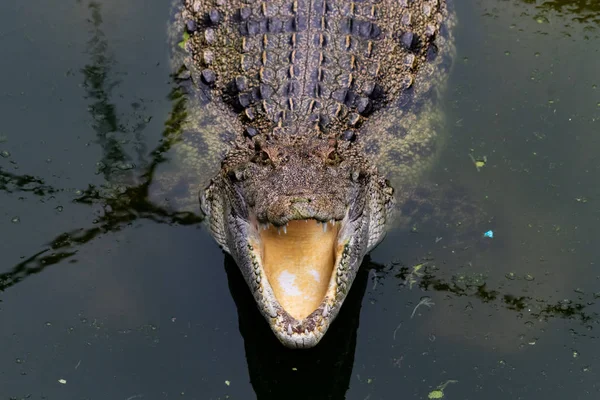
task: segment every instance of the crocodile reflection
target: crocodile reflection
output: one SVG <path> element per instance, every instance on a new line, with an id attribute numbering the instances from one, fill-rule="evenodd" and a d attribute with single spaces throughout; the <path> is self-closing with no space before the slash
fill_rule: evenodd
<path id="1" fill-rule="evenodd" d="M 90 62 L 81 69 L 92 126 L 96 134 L 95 142 L 103 152 L 97 166 L 106 181 L 100 188 L 89 184 L 87 189 L 76 192 L 72 202 L 91 206 L 100 205 L 105 214 L 96 218 L 93 226 L 62 233 L 53 238 L 43 249 L 17 263 L 10 271 L 0 274 L 0 291 L 5 290 L 29 276 L 40 272 L 48 267 L 70 259 L 77 253 L 79 247 L 106 233 L 119 231 L 127 227 L 133 220 L 146 219 L 159 223 L 187 225 L 201 223 L 199 215 L 189 212 L 177 212 L 160 206 L 148 200 L 148 193 L 158 166 L 165 161 L 165 155 L 176 141 L 186 114 L 185 110 L 186 100 L 180 82 L 175 75 L 171 76 L 172 88 L 168 96 L 172 105 L 169 118 L 165 123 L 162 142 L 147 156 L 145 152 L 146 145 L 141 134 L 147 123 L 135 111 L 124 117 L 128 121 L 133 118 L 133 122 L 128 126 L 121 120 L 115 104 L 111 102 L 111 91 L 119 82 L 110 78 L 115 61 L 110 54 L 107 40 L 101 28 L 103 22 L 100 3 L 92 2 L 88 6 L 91 26 L 88 47 Z M 11 193 L 30 193 L 45 200 L 60 193 L 67 195 L 73 190 L 48 185 L 43 178 L 27 174 L 15 174 L 0 167 L 0 192 Z M 124 148 L 124 142 L 133 143 L 137 158 L 136 162 L 143 167 L 135 170 L 132 158 Z M 116 132 L 120 132 L 124 136 L 117 139 Z"/>

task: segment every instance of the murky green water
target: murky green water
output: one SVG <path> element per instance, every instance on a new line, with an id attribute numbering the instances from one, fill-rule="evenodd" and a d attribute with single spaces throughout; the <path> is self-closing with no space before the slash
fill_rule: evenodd
<path id="1" fill-rule="evenodd" d="M 427 222 L 411 231 L 393 231 L 365 264 L 338 320 L 319 347 L 308 352 L 289 352 L 279 345 L 256 310 L 234 264 L 218 250 L 195 216 L 171 211 L 147 200 L 154 172 L 169 167 L 168 142 L 161 139 L 176 127 L 181 104 L 170 74 L 165 33 L 170 1 L 52 1 L 0 1 L 0 315 L 0 399 L 250 399 L 346 398 L 351 399 L 421 399 L 449 380 L 443 392 L 447 399 L 589 399 L 599 395 L 598 299 L 600 295 L 599 249 L 600 97 L 600 6 L 591 0 L 523 1 L 458 0 L 457 58 L 446 99 L 450 140 L 431 182 L 456 185 L 457 191 L 487 213 L 477 237 L 455 237 L 452 225 L 437 231 Z M 482 233 L 492 229 L 495 237 L 485 239 Z"/>

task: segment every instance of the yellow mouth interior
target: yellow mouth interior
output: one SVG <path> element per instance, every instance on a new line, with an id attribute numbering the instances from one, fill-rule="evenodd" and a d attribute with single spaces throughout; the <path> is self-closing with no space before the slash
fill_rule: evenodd
<path id="1" fill-rule="evenodd" d="M 340 227 L 339 223 L 327 223 L 325 230 L 322 223 L 315 220 L 295 220 L 289 222 L 286 228 L 276 228 L 271 226 L 267 229 L 261 229 L 261 238 L 263 251 L 262 264 L 268 280 L 278 301 L 288 314 L 298 320 L 302 320 L 318 308 L 325 296 L 336 261 L 336 241 Z"/>

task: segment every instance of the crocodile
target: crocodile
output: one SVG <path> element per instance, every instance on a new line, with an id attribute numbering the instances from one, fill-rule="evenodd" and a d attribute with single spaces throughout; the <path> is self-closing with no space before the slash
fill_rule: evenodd
<path id="1" fill-rule="evenodd" d="M 449 0 L 275 0 L 176 0 L 169 28 L 173 64 L 188 93 L 187 130 L 178 137 L 178 157 L 187 176 L 178 180 L 188 182 L 179 191 L 199 193 L 199 202 L 206 226 L 220 247 L 234 258 L 263 316 L 282 345 L 292 348 L 309 348 L 318 344 L 339 312 L 365 256 L 381 241 L 395 221 L 408 218 L 402 207 L 410 202 L 418 182 L 439 154 L 444 119 L 440 103 L 454 53 L 452 34 L 456 19 Z"/>

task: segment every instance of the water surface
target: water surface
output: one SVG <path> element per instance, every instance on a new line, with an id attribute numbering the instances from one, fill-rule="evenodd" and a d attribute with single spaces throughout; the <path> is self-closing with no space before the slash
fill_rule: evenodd
<path id="1" fill-rule="evenodd" d="M 0 205 L 0 399 L 152 399 L 167 398 L 218 399 L 344 398 L 353 399 L 424 399 L 446 381 L 445 399 L 574 399 L 598 397 L 598 299 L 599 175 L 600 65 L 600 7 L 591 1 L 455 1 L 459 22 L 456 33 L 457 56 L 446 95 L 448 145 L 427 181 L 456 188 L 448 196 L 458 199 L 454 213 L 470 226 L 459 205 L 474 204 L 475 231 L 461 236 L 459 226 L 432 221 L 393 231 L 366 261 L 339 318 L 318 348 L 301 354 L 281 348 L 259 315 L 233 262 L 222 254 L 194 215 L 174 212 L 149 200 L 149 188 L 159 172 L 170 165 L 168 133 L 177 128 L 182 104 L 169 68 L 166 29 L 171 1 L 114 0 L 53 2 L 8 0 L 0 3 Z M 490 229 L 494 238 L 482 237 Z"/>

